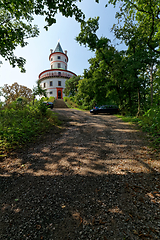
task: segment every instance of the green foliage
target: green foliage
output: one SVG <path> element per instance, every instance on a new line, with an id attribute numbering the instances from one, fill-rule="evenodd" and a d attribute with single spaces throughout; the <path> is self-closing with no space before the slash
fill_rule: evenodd
<path id="1" fill-rule="evenodd" d="M 141 44 L 147 45 L 148 48 L 156 53 L 160 53 L 159 47 L 160 33 L 160 23 L 159 19 L 160 5 L 160 1 L 158 0 L 145 0 L 147 1 L 135 0 L 131 1 L 127 0 L 122 1 L 116 0 L 109 0 L 109 3 L 113 4 L 115 6 L 118 2 L 119 4 L 120 1 L 121 5 L 118 12 L 116 13 L 116 17 L 118 21 L 118 24 L 114 25 L 113 29 L 117 38 L 121 40 L 125 41 L 126 44 L 128 44 L 134 39 L 138 39 L 138 40 L 141 46 Z"/>
<path id="2" fill-rule="evenodd" d="M 60 12 L 64 17 L 70 17 L 74 16 L 76 21 L 83 21 L 84 15 L 82 11 L 78 7 L 75 0 L 50 1 L 38 0 L 13 0 L 7 1 L 1 0 L 0 3 L 0 47 L 1 45 L 0 51 L 0 55 L 6 60 L 8 60 L 12 67 L 18 66 L 22 72 L 25 72 L 24 66 L 25 62 L 26 62 L 24 58 L 20 57 L 19 58 L 14 55 L 14 51 L 18 45 L 24 48 L 28 43 L 26 39 L 36 37 L 39 35 L 39 30 L 37 26 L 32 24 L 34 19 L 34 15 L 44 16 L 46 23 L 45 29 L 48 30 L 48 26 L 49 27 L 56 22 L 56 14 Z"/>
<path id="3" fill-rule="evenodd" d="M 78 85 L 79 79 L 80 81 L 81 76 L 73 76 L 73 77 L 67 80 L 66 79 L 64 93 L 66 96 L 75 96 L 77 92 Z"/>
<path id="4" fill-rule="evenodd" d="M 47 105 L 43 103 L 43 99 L 42 99 L 38 102 L 37 107 L 38 109 L 43 116 L 46 116 L 47 112 Z"/>
<path id="5" fill-rule="evenodd" d="M 140 118 L 139 124 L 142 128 L 144 131 L 149 133 L 155 145 L 160 145 L 160 107 L 154 107 L 145 112 L 145 114 L 141 117 Z"/>
<path id="6" fill-rule="evenodd" d="M 56 97 L 51 97 L 53 96 L 49 97 L 48 102 L 54 102 L 55 98 Z"/>
<path id="7" fill-rule="evenodd" d="M 151 107 L 153 103 L 159 103 L 160 84 L 159 63 L 159 57 L 154 49 L 151 49 L 144 39 L 140 37 L 142 34 L 141 30 L 134 20 L 130 17 L 134 15 L 132 11 L 134 8 L 133 3 L 127 0 L 122 3 L 122 8 L 120 8 L 120 13 L 117 13 L 117 18 L 121 20 L 125 19 L 124 25 L 116 25 L 113 27 L 116 37 L 124 41 L 129 48 L 125 51 L 119 51 L 114 47 L 113 47 L 108 39 L 104 37 L 98 38 L 96 34 L 98 27 L 98 22 L 99 18 L 90 19 L 86 22 L 81 24 L 81 31 L 76 39 L 79 43 L 89 47 L 90 50 L 95 51 L 95 57 L 88 60 L 90 64 L 89 70 L 84 70 L 84 78 L 78 83 L 78 92 L 75 97 L 75 101 L 82 106 L 86 108 L 90 108 L 96 104 L 100 105 L 111 101 L 112 102 L 120 107 L 122 114 L 141 115 Z M 111 0 L 110 3 L 115 4 L 119 1 L 113 1 Z M 128 16 L 127 10 L 130 11 Z M 139 0 L 136 4 L 140 4 Z M 140 10 L 136 9 L 137 13 Z"/>
<path id="8" fill-rule="evenodd" d="M 37 95 L 38 96 L 42 96 L 47 97 L 46 90 L 47 89 L 42 89 L 40 85 L 40 83 L 41 82 L 37 81 L 37 86 L 33 88 L 33 102 Z"/>
<path id="9" fill-rule="evenodd" d="M 48 109 L 44 110 L 43 106 L 41 102 L 37 102 L 34 106 L 30 104 L 31 105 L 27 105 L 22 109 L 20 105 L 15 103 L 17 102 L 13 102 L 10 107 L 11 108 L 5 108 L 4 110 L 0 110 L 0 150 L 1 154 L 10 149 L 12 149 L 16 147 L 21 147 L 29 142 L 36 140 L 36 138 L 44 133 L 48 130 L 52 128 L 53 126 L 58 124 L 58 122 L 57 118 L 53 112 Z"/>
<path id="10" fill-rule="evenodd" d="M 83 109 L 87 109 L 91 108 L 95 105 L 96 105 L 97 101 L 96 103 L 96 95 L 94 93 L 94 88 L 92 79 L 84 79 L 86 78 L 79 80 L 78 88 L 78 92 L 75 98 L 78 105 L 80 107 Z"/>
<path id="11" fill-rule="evenodd" d="M 1 1 L 0 16 L 0 54 L 4 59 L 9 61 L 12 66 L 13 67 L 18 66 L 21 70 L 21 72 L 25 72 L 24 66 L 25 62 L 26 62 L 24 58 L 20 57 L 19 58 L 14 55 L 14 51 L 19 44 L 22 48 L 23 47 L 27 45 L 26 39 L 38 36 L 39 32 L 39 31 L 36 25 L 32 26 L 31 23 L 33 19 L 32 14 L 33 6 L 31 2 L 32 1 L 24 1 L 24 6 L 22 7 L 20 1 L 16 3 L 15 1 Z"/>
<path id="12" fill-rule="evenodd" d="M 94 58 L 89 59 L 90 66 L 89 69 L 84 71 L 84 78 L 79 81 L 78 88 L 78 92 L 76 96 L 76 102 L 82 106 L 90 108 L 98 104 L 99 105 L 105 104 L 111 102 L 117 105 L 122 104 L 125 100 L 127 91 L 133 92 L 131 86 L 134 89 L 133 85 L 127 85 L 126 83 L 128 79 L 126 72 L 127 60 L 125 57 L 125 52 L 123 51 L 119 52 L 112 46 L 107 38 L 101 37 L 103 38 L 97 39 L 97 43 L 95 47 L 96 49 Z M 89 42 L 89 38 L 87 41 Z"/>
<path id="13" fill-rule="evenodd" d="M 81 24 L 81 31 L 77 37 L 76 36 L 77 43 L 78 41 L 81 46 L 82 44 L 89 47 L 89 49 L 93 51 L 95 50 L 97 46 L 98 38 L 96 34 L 96 30 L 97 31 L 99 27 L 99 22 L 98 24 L 99 18 L 100 17 L 95 17 L 97 18 L 89 18 L 87 22 L 83 21 Z"/>
<path id="14" fill-rule="evenodd" d="M 119 116 L 123 121 L 128 122 L 135 123 L 139 126 L 140 126 L 143 131 L 147 133 L 150 140 L 152 144 L 155 148 L 159 149 L 160 143 L 160 108 L 159 106 L 155 106 L 146 111 L 143 115 L 138 118 L 133 116 Z"/>
<path id="15" fill-rule="evenodd" d="M 69 108 L 77 108 L 78 106 L 74 101 L 74 97 L 64 97 L 64 100 Z"/>

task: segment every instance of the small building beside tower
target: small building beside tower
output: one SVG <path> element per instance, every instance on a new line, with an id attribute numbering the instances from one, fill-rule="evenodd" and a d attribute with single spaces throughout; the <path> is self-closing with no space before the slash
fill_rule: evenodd
<path id="1" fill-rule="evenodd" d="M 63 51 L 62 48 L 59 42 L 58 43 L 54 51 L 51 48 L 49 57 L 50 65 L 50 69 L 46 70 L 45 70 L 39 74 L 39 77 L 40 85 L 42 88 L 47 90 L 47 97 L 55 97 L 55 99 L 63 99 L 64 95 L 65 96 L 63 92 L 65 87 L 65 81 L 70 78 L 74 76 L 78 76 L 76 74 L 68 70 L 67 69 L 68 58 L 66 49 L 63 53 Z"/>

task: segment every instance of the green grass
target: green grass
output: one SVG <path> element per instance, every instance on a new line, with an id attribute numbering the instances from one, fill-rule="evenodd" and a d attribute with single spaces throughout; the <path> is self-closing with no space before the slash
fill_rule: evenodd
<path id="1" fill-rule="evenodd" d="M 131 116 L 126 116 L 118 115 L 116 116 L 120 118 L 125 122 L 134 123 L 138 123 L 139 119 L 139 118 Z"/>
<path id="2" fill-rule="evenodd" d="M 71 108 L 77 108 L 78 107 L 76 103 L 75 103 L 68 97 L 64 97 L 64 100 L 68 107 Z"/>
<path id="3" fill-rule="evenodd" d="M 80 110 L 81 111 L 86 111 L 90 109 L 87 107 L 80 106 L 71 99 L 68 97 L 64 97 L 64 100 L 68 107 L 72 109 Z"/>
<path id="4" fill-rule="evenodd" d="M 135 123 L 141 128 L 143 132 L 146 132 L 152 146 L 153 147 L 158 150 L 160 150 L 160 112 L 159 107 L 155 108 L 152 108 L 147 111 L 144 115 L 139 117 L 140 118 L 129 116 L 124 116 L 118 115 L 122 120 L 126 122 Z"/>
<path id="5" fill-rule="evenodd" d="M 56 114 L 48 109 L 44 109 L 42 105 L 38 104 L 35 106 L 28 105 L 22 108 L 21 107 L 17 109 L 17 108 L 13 107 L 4 109 L 5 110 L 0 110 L 0 155 L 2 155 L 6 152 L 18 147 L 21 147 L 29 142 L 30 142 L 34 141 L 37 137 L 43 134 L 53 127 L 54 126 L 59 124 Z"/>

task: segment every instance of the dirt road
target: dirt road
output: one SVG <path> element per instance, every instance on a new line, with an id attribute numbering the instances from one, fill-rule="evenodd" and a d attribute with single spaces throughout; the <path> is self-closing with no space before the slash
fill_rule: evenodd
<path id="1" fill-rule="evenodd" d="M 147 146 L 142 133 L 133 126 L 120 120 L 114 116 L 108 115 L 91 115 L 87 112 L 83 112 L 69 109 L 56 109 L 55 111 L 59 113 L 59 118 L 64 122 L 66 130 L 61 132 L 57 131 L 57 134 L 50 132 L 43 141 L 33 145 L 24 151 L 15 152 L 9 157 L 0 163 L 0 178 L 1 190 L 0 201 L 1 207 L 0 220 L 0 239 L 10 239 L 14 240 L 25 239 L 67 240 L 90 239 L 94 240 L 151 239 L 160 239 L 160 166 L 158 153 L 152 151 Z"/>

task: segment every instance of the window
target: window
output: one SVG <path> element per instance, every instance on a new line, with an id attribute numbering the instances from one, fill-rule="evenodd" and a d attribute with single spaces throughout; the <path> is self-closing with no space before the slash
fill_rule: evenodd
<path id="1" fill-rule="evenodd" d="M 58 86 L 61 86 L 61 81 L 58 81 Z"/>
<path id="2" fill-rule="evenodd" d="M 51 62 L 53 60 L 52 56 L 51 58 Z"/>
<path id="3" fill-rule="evenodd" d="M 46 83 L 44 83 L 44 89 L 46 87 Z"/>
<path id="4" fill-rule="evenodd" d="M 53 86 L 53 82 L 51 80 L 50 82 L 50 86 Z"/>
<path id="5" fill-rule="evenodd" d="M 61 76 L 61 72 L 58 72 L 58 76 Z"/>
<path id="6" fill-rule="evenodd" d="M 57 59 L 61 59 L 61 57 L 59 56 L 57 56 Z"/>
<path id="7" fill-rule="evenodd" d="M 58 64 L 58 68 L 61 68 L 61 64 L 59 62 Z"/>
<path id="8" fill-rule="evenodd" d="M 65 66 L 65 70 L 67 70 L 67 66 Z"/>
<path id="9" fill-rule="evenodd" d="M 52 91 L 51 90 L 50 95 L 52 95 Z"/>

